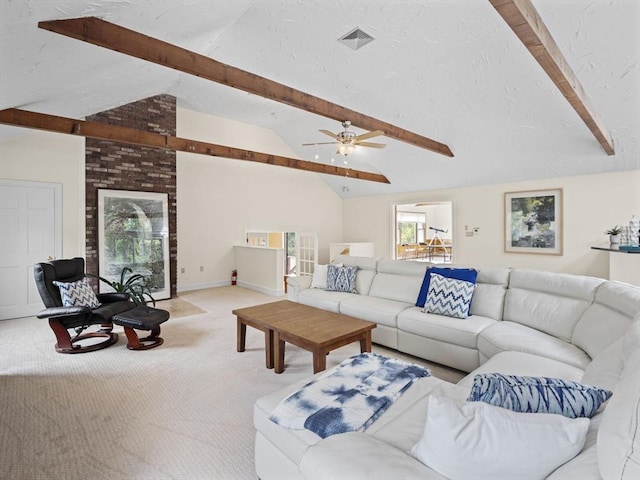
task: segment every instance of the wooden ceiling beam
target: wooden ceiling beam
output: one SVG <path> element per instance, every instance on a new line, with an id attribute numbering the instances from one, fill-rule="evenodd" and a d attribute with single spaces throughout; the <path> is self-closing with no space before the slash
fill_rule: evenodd
<path id="1" fill-rule="evenodd" d="M 63 20 L 42 21 L 38 23 L 38 27 L 60 34 L 203 78 L 341 122 L 348 120 L 354 125 L 367 130 L 381 130 L 385 132 L 385 136 L 453 158 L 453 153 L 447 145 L 325 100 L 199 54 L 160 40 L 114 24 L 95 17 L 83 17 Z"/>
<path id="2" fill-rule="evenodd" d="M 493 6 L 523 43 L 587 126 L 608 155 L 614 155 L 615 151 L 613 141 L 609 132 L 591 104 L 587 95 L 574 72 L 571 68 L 530 0 L 489 0 Z"/>
<path id="3" fill-rule="evenodd" d="M 11 108 L 0 111 L 0 124 L 22 127 L 103 140 L 119 142 L 173 151 L 179 151 L 273 165 L 318 173 L 383 183 L 390 183 L 384 175 L 275 155 L 247 150 L 183 138 L 143 131 L 130 128 L 51 115 Z"/>

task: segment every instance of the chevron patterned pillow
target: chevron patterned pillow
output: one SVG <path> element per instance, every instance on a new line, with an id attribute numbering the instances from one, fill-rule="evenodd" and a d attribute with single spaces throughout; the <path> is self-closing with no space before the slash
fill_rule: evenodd
<path id="1" fill-rule="evenodd" d="M 427 298 L 423 312 L 439 314 L 462 319 L 467 318 L 471 301 L 475 287 L 474 283 L 445 277 L 432 272 Z"/>
<path id="2" fill-rule="evenodd" d="M 592 417 L 603 403 L 611 397 L 612 392 L 592 386 L 555 378 L 506 375 L 494 373 L 476 375 L 467 401 L 481 401 L 496 406 L 524 413 L 545 413 L 558 414 L 571 418 Z"/>
<path id="3" fill-rule="evenodd" d="M 63 306 L 87 306 L 94 308 L 101 305 L 96 295 L 91 287 L 87 282 L 86 278 L 83 278 L 75 282 L 63 282 L 53 281 L 54 285 L 58 286 L 62 298 Z"/>

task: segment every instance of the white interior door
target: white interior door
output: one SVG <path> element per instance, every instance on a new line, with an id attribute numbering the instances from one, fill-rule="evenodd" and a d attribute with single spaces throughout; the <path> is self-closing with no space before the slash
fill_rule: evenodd
<path id="1" fill-rule="evenodd" d="M 61 201 L 62 184 L 0 180 L 0 257 L 0 319 L 19 318 L 33 315 L 43 308 L 33 277 L 33 264 L 51 258 L 56 258 L 62 255 Z"/>
<path id="2" fill-rule="evenodd" d="M 317 261 L 318 251 L 318 237 L 316 233 L 304 233 L 296 232 L 296 247 L 297 269 L 297 275 L 301 276 L 308 275 L 313 275 L 315 265 Z"/>

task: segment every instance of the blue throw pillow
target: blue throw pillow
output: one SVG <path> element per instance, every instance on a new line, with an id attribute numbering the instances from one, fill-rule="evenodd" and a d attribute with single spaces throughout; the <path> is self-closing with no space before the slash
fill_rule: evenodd
<path id="1" fill-rule="evenodd" d="M 453 278 L 453 279 L 466 281 L 475 284 L 477 279 L 478 271 L 473 269 L 449 268 L 431 267 L 426 270 L 422 285 L 415 306 L 423 308 L 426 302 L 430 284 L 431 273 L 435 273 L 447 278 Z"/>
<path id="2" fill-rule="evenodd" d="M 355 286 L 356 275 L 358 268 L 357 266 L 337 266 L 330 263 L 327 268 L 327 282 L 325 291 L 333 291 L 353 293 L 357 293 Z"/>
<path id="3" fill-rule="evenodd" d="M 428 295 L 423 311 L 429 313 L 434 313 L 462 319 L 467 318 L 475 284 L 470 282 L 448 278 L 432 273 Z"/>
<path id="4" fill-rule="evenodd" d="M 558 414 L 571 418 L 585 417 L 589 418 L 593 416 L 601 405 L 612 396 L 612 392 L 604 389 L 569 381 L 554 378 L 505 375 L 494 373 L 476 375 L 467 401 L 481 401 L 496 406 L 523 413 L 545 413 Z"/>

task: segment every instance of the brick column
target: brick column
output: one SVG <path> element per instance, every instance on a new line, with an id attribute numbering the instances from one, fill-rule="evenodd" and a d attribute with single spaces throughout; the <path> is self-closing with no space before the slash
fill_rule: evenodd
<path id="1" fill-rule="evenodd" d="M 99 265 L 98 252 L 98 189 L 128 190 L 168 194 L 169 226 L 170 278 L 172 298 L 176 294 L 177 264 L 176 181 L 176 156 L 175 152 L 115 142 L 86 138 L 86 161 L 85 166 L 86 182 L 86 268 L 88 273 L 97 274 Z M 176 98 L 169 95 L 158 95 L 90 116 L 87 120 L 175 136 L 176 132 Z"/>

